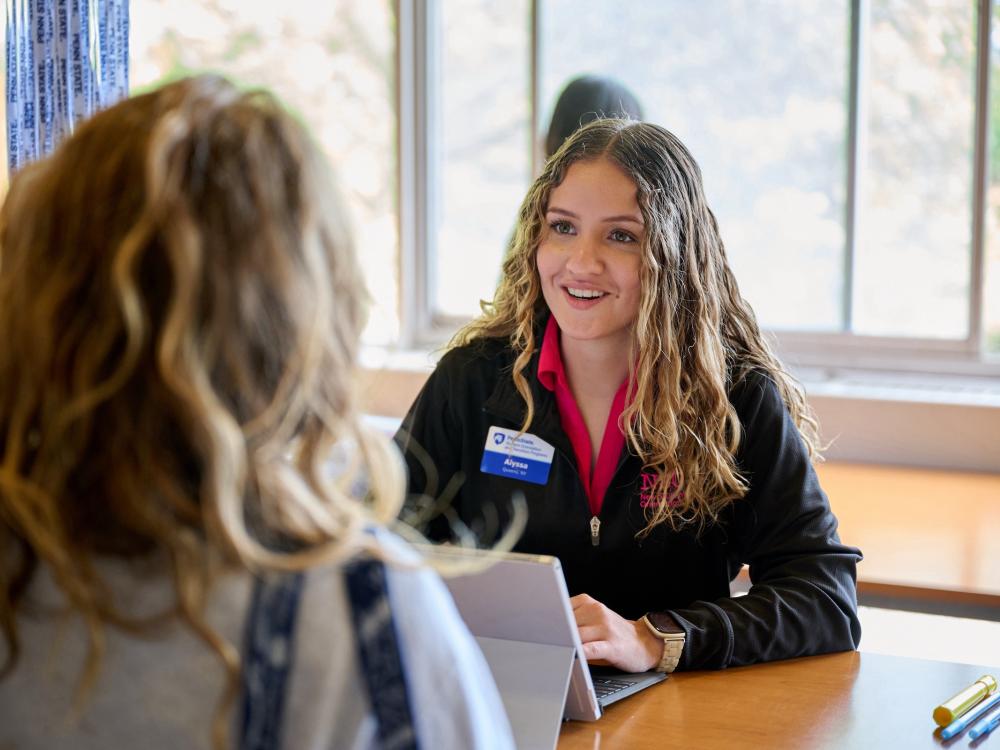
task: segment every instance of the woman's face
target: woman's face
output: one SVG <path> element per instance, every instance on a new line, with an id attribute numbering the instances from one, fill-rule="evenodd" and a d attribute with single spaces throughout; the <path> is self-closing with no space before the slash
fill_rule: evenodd
<path id="1" fill-rule="evenodd" d="M 603 158 L 574 163 L 567 171 L 563 181 L 550 194 L 546 214 L 547 229 L 543 233 L 536 260 L 544 297 L 562 332 L 563 342 L 598 342 L 622 346 L 622 356 L 628 350 L 631 328 L 636 319 L 640 300 L 640 269 L 644 222 L 637 200 L 636 184 L 616 165 Z"/>

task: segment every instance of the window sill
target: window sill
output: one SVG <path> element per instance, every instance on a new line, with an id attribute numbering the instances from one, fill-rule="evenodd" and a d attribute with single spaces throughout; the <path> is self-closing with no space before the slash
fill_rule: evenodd
<path id="1" fill-rule="evenodd" d="M 1000 377 L 984 377 L 937 375 L 906 372 L 867 371 L 858 369 L 843 369 L 835 371 L 812 368 L 793 368 L 793 373 L 803 384 L 811 396 L 840 397 L 864 400 L 944 404 L 967 406 L 1000 407 Z"/>
<path id="2" fill-rule="evenodd" d="M 823 455 L 832 460 L 1000 473 L 1000 382 L 998 378 L 842 369 L 837 371 L 804 368 L 793 371 L 803 384 L 820 421 L 823 438 L 830 443 Z"/>

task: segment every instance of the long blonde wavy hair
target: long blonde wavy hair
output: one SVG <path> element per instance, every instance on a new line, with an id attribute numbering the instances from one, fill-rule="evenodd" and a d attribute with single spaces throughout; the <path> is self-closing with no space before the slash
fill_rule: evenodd
<path id="1" fill-rule="evenodd" d="M 621 419 L 627 442 L 657 478 L 651 494 L 667 501 L 651 504 L 644 533 L 665 522 L 675 529 L 692 523 L 700 529 L 717 520 L 723 508 L 747 494 L 748 482 L 739 472 L 735 457 L 741 438 L 740 422 L 727 394 L 752 369 L 766 374 L 775 382 L 812 456 L 818 456 L 818 425 L 799 386 L 779 363 L 762 335 L 752 309 L 742 297 L 728 262 L 718 226 L 705 198 L 700 170 L 690 153 L 673 134 L 655 124 L 604 118 L 579 129 L 548 161 L 521 205 L 517 226 L 494 299 L 483 305 L 483 315 L 458 332 L 449 346 L 461 346 L 482 338 L 505 337 L 516 354 L 511 378 L 527 406 L 522 430 L 528 430 L 535 410 L 525 371 L 539 345 L 540 323 L 548 314 L 536 265 L 537 248 L 548 228 L 545 219 L 549 196 L 575 162 L 607 158 L 634 181 L 645 227 L 642 251 L 640 304 L 633 332 L 629 374 L 634 386 Z"/>
<path id="2" fill-rule="evenodd" d="M 108 625 L 139 632 L 152 624 L 123 611 L 95 562 L 104 557 L 162 559 L 176 594 L 176 604 L 156 619 L 180 617 L 218 654 L 229 675 L 212 730 L 215 746 L 226 745 L 226 714 L 238 684 L 239 654 L 204 621 L 205 602 L 217 573 L 228 568 L 293 571 L 344 558 L 374 544 L 364 525 L 396 518 L 403 496 L 402 465 L 386 441 L 364 430 L 354 409 L 355 357 L 364 317 L 363 285 L 343 210 L 323 169 L 323 160 L 301 127 L 265 92 L 242 93 L 222 78 L 198 76 L 120 103 L 87 122 L 50 157 L 16 175 L 0 217 L 0 532 L 0 623 L 7 648 L 6 672 L 15 666 L 19 652 L 17 615 L 34 570 L 43 563 L 87 627 L 90 647 L 78 695 L 83 695 L 99 669 Z M 354 463 L 332 480 L 327 460 L 335 443 L 353 445 Z M 347 487 L 363 471 L 370 491 L 364 504 Z"/>

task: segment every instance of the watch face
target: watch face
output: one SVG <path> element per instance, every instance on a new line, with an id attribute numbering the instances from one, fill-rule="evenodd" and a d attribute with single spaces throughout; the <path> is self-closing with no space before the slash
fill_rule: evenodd
<path id="1" fill-rule="evenodd" d="M 659 636 L 665 638 L 669 636 L 683 638 L 685 635 L 684 631 L 669 614 L 663 613 L 647 613 L 644 617 L 649 624 L 656 630 Z"/>

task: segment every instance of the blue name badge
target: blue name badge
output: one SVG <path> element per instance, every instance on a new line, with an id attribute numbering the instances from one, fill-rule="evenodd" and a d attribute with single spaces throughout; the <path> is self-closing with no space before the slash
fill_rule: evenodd
<path id="1" fill-rule="evenodd" d="M 554 447 L 534 435 L 527 433 L 519 435 L 518 431 L 491 426 L 488 433 L 480 468 L 481 472 L 543 485 L 547 482 L 554 454 Z"/>

